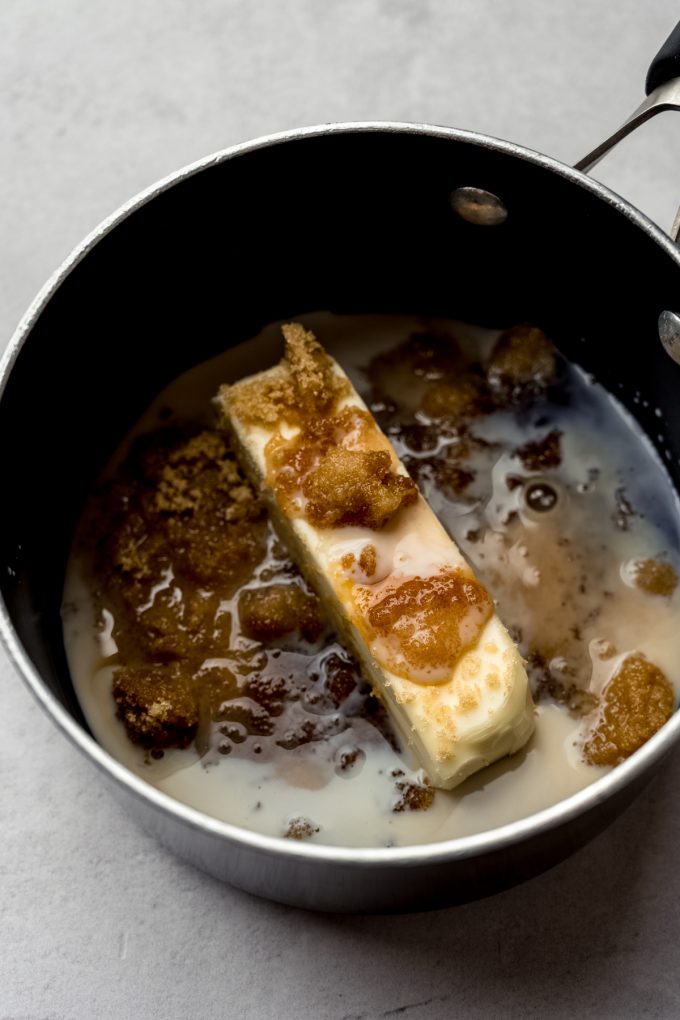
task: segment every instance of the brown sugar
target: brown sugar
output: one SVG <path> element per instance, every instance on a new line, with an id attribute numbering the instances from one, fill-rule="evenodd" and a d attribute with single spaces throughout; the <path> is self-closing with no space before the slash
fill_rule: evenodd
<path id="1" fill-rule="evenodd" d="M 556 373 L 556 352 L 552 343 L 540 329 L 524 324 L 511 328 L 500 336 L 493 350 L 488 364 L 487 377 L 492 390 L 504 401 L 521 404 L 534 399 L 552 383 Z"/>
<path id="2" fill-rule="evenodd" d="M 147 748 L 163 749 L 172 747 L 185 748 L 192 742 L 198 727 L 198 710 L 190 675 L 178 665 L 165 666 L 153 665 L 137 667 L 125 667 L 115 670 L 113 680 L 113 695 L 117 708 L 117 716 L 124 723 L 128 737 L 133 742 Z"/>
<path id="3" fill-rule="evenodd" d="M 325 674 L 325 689 L 334 707 L 339 708 L 350 696 L 357 689 L 358 675 L 356 666 L 333 652 L 326 660 L 324 664 Z"/>
<path id="4" fill-rule="evenodd" d="M 526 668 L 532 683 L 532 688 L 537 701 L 548 698 L 564 705 L 573 716 L 582 717 L 593 711 L 598 705 L 597 697 L 576 682 L 580 678 L 576 670 L 569 670 L 566 675 L 555 674 L 550 668 L 549 661 L 541 651 L 531 648 L 527 656 Z"/>
<path id="5" fill-rule="evenodd" d="M 186 584 L 183 591 L 175 587 L 168 587 L 156 593 L 150 606 L 143 608 L 138 607 L 131 628 L 120 626 L 116 629 L 116 639 L 120 653 L 129 660 L 135 658 L 140 653 L 163 662 L 188 658 L 197 655 L 218 654 L 228 637 L 228 617 L 216 619 L 219 602 L 217 595 L 205 597 Z M 119 615 L 118 623 L 123 625 L 123 620 Z"/>
<path id="6" fill-rule="evenodd" d="M 607 685 L 604 691 L 599 719 L 584 745 L 584 755 L 589 764 L 601 766 L 613 766 L 624 760 L 645 743 L 673 715 L 675 698 L 672 686 L 662 671 L 639 652 L 627 657 Z"/>
<path id="7" fill-rule="evenodd" d="M 237 418 L 246 423 L 273 426 L 283 420 L 294 424 L 313 416 L 327 416 L 332 412 L 337 401 L 346 390 L 346 383 L 334 372 L 333 363 L 313 334 L 298 323 L 281 326 L 285 344 L 285 352 L 282 361 L 269 374 L 267 380 L 248 379 L 220 388 L 217 407 L 228 408 Z"/>
<path id="8" fill-rule="evenodd" d="M 142 440 L 130 456 L 128 483 L 104 494 L 106 525 L 100 532 L 110 537 L 103 547 L 101 570 L 111 571 L 119 578 L 121 595 L 136 607 L 148 601 L 148 583 L 157 585 L 172 562 L 172 572 L 198 584 L 221 584 L 236 587 L 263 557 L 266 524 L 263 507 L 241 473 L 224 437 L 216 432 L 206 430 L 194 436 L 183 437 L 161 430 Z"/>
<path id="9" fill-rule="evenodd" d="M 434 802 L 435 796 L 435 790 L 426 779 L 424 783 L 414 783 L 404 779 L 399 779 L 394 785 L 399 797 L 394 804 L 392 809 L 394 813 L 400 813 L 405 811 L 426 810 L 430 808 Z"/>
<path id="10" fill-rule="evenodd" d="M 633 565 L 632 574 L 633 582 L 636 587 L 648 594 L 671 598 L 678 584 L 678 576 L 676 570 L 669 562 L 656 558 L 637 560 Z"/>
<path id="11" fill-rule="evenodd" d="M 497 446 L 475 435 L 466 428 L 456 430 L 454 442 L 447 443 L 444 447 L 432 456 L 406 456 L 404 460 L 410 472 L 418 483 L 422 485 L 433 484 L 450 499 L 456 499 L 465 493 L 478 476 L 478 470 L 469 462 L 474 456 L 478 462 L 481 455 L 483 457 Z"/>
<path id="12" fill-rule="evenodd" d="M 264 554 L 264 520 L 256 524 L 250 521 L 239 522 L 230 527 L 225 527 L 225 522 L 208 514 L 167 522 L 167 539 L 172 543 L 174 563 L 181 572 L 200 586 L 221 586 L 225 591 L 232 591 L 249 577 L 253 569 L 261 560 Z"/>
<path id="13" fill-rule="evenodd" d="M 295 516 L 299 508 L 299 496 L 301 487 L 305 479 L 318 465 L 324 454 L 333 448 L 341 446 L 348 449 L 370 448 L 371 439 L 378 435 L 369 414 L 356 408 L 348 408 L 337 415 L 327 418 L 314 418 L 304 423 L 297 434 L 290 438 L 284 438 L 279 432 L 269 440 L 265 452 L 268 475 L 280 503 L 289 516 Z"/>
<path id="14" fill-rule="evenodd" d="M 448 457 L 435 459 L 435 475 L 438 485 L 445 491 L 454 496 L 460 496 L 465 492 L 476 477 L 475 472 L 469 468 L 462 465 Z"/>
<path id="15" fill-rule="evenodd" d="M 249 503 L 252 499 L 252 490 L 243 480 L 236 462 L 230 457 L 224 437 L 214 431 L 204 431 L 169 450 L 158 471 L 157 484 L 149 496 L 154 512 L 174 514 L 196 513 L 219 492 L 233 504 L 231 519 L 238 519 L 247 513 Z"/>
<path id="16" fill-rule="evenodd" d="M 541 439 L 536 441 L 530 441 L 516 449 L 515 455 L 520 458 L 527 471 L 540 472 L 552 469 L 559 466 L 562 458 L 561 451 L 561 432 L 557 430 L 552 430 Z"/>
<path id="17" fill-rule="evenodd" d="M 99 490 L 86 534 L 96 555 L 92 567 L 99 606 L 113 617 L 112 636 L 116 644 L 114 698 L 130 739 L 159 757 L 167 747 L 185 747 L 194 740 L 199 753 L 258 755 L 260 760 L 328 737 L 349 725 L 348 716 L 362 717 L 390 740 L 391 730 L 367 687 L 361 685 L 357 666 L 341 655 L 320 653 L 319 672 L 300 670 L 299 638 L 316 643 L 327 627 L 317 598 L 308 589 L 272 532 L 261 504 L 239 470 L 225 436 L 208 430 L 191 435 L 183 429 L 163 427 L 137 441 L 114 478 Z M 363 443 L 366 414 L 353 412 L 316 430 L 331 445 L 339 428 L 344 439 Z M 295 649 L 277 648 L 278 640 L 293 634 Z M 363 565 L 370 570 L 372 546 L 363 551 Z M 231 600 L 242 584 L 258 583 L 239 592 L 235 611 Z"/>
<path id="18" fill-rule="evenodd" d="M 441 379 L 457 370 L 461 361 L 461 353 L 456 339 L 449 333 L 425 331 L 413 332 L 406 342 L 392 353 L 394 358 L 408 362 L 414 375 L 429 380 Z"/>
<path id="19" fill-rule="evenodd" d="M 174 566 L 200 584 L 229 583 L 232 587 L 242 580 L 263 555 L 264 518 L 262 506 L 237 466 L 224 437 L 215 432 L 204 432 L 170 452 L 157 484 L 150 497 L 153 511 L 163 517 L 168 541 L 172 548 Z"/>
<path id="20" fill-rule="evenodd" d="M 447 333 L 439 333 L 426 330 L 412 333 L 404 342 L 395 348 L 377 355 L 370 363 L 369 372 L 372 381 L 379 386 L 383 380 L 389 381 L 396 371 L 405 369 L 408 374 L 428 382 L 441 380 L 450 376 L 459 371 L 462 360 L 461 350 L 455 337 Z"/>
<path id="21" fill-rule="evenodd" d="M 232 698 L 223 702 L 216 717 L 221 723 L 217 730 L 223 735 L 229 737 L 236 743 L 243 742 L 247 735 L 268 736 L 273 734 L 275 727 L 275 720 L 267 709 L 253 701 L 242 698 Z"/>
<path id="22" fill-rule="evenodd" d="M 339 447 L 325 453 L 318 465 L 305 479 L 302 485 L 302 491 L 307 500 L 305 514 L 310 523 L 322 528 L 352 525 L 380 529 L 404 506 L 414 503 L 417 498 L 417 489 L 413 480 L 394 471 L 388 451 L 366 451 L 350 450 Z"/>
<path id="23" fill-rule="evenodd" d="M 198 703 L 218 704 L 226 684 L 207 680 L 201 664 L 210 656 L 223 656 L 230 646 L 232 616 L 220 608 L 237 586 L 247 579 L 266 553 L 267 524 L 262 506 L 241 474 L 224 437 L 210 429 L 190 436 L 175 429 L 161 429 L 138 440 L 114 481 L 102 487 L 90 528 L 101 537 L 93 566 L 98 578 L 101 602 L 114 618 L 112 635 L 118 650 L 112 691 L 130 739 L 148 748 L 184 747 L 194 739 L 198 724 Z M 209 686 L 215 696 L 203 699 Z"/>
<path id="24" fill-rule="evenodd" d="M 305 516 L 311 523 L 323 528 L 350 525 L 361 525 L 376 529 L 381 527 L 403 506 L 415 502 L 418 492 L 412 479 L 395 471 L 391 454 L 385 448 L 385 442 L 368 413 L 356 408 L 348 408 L 335 416 L 310 420 L 289 440 L 278 434 L 269 441 L 266 450 L 268 473 L 279 502 L 290 517 Z"/>
<path id="25" fill-rule="evenodd" d="M 284 838 L 300 841 L 309 839 L 321 830 L 315 823 L 304 817 L 297 817 L 290 821 L 284 834 Z"/>
<path id="26" fill-rule="evenodd" d="M 291 692 L 290 686 L 286 678 L 279 676 L 263 676 L 258 673 L 248 678 L 246 685 L 247 696 L 260 705 L 272 716 L 277 716 L 282 713 L 286 699 Z"/>
<path id="27" fill-rule="evenodd" d="M 456 421 L 489 413 L 494 407 L 484 379 L 469 373 L 460 375 L 444 382 L 437 383 L 427 390 L 422 401 L 421 408 L 428 417 L 437 419 L 446 418 Z"/>
<path id="28" fill-rule="evenodd" d="M 366 577 L 372 577 L 375 573 L 377 566 L 377 552 L 375 546 L 369 543 L 363 547 L 359 557 L 359 566 Z"/>
<path id="29" fill-rule="evenodd" d="M 255 640 L 263 642 L 273 641 L 297 631 L 305 640 L 313 642 L 319 638 L 324 626 L 320 613 L 319 601 L 315 595 L 305 592 L 296 584 L 274 584 L 269 586 L 243 590 L 239 598 L 238 609 L 241 626 L 244 633 Z"/>
<path id="30" fill-rule="evenodd" d="M 377 601 L 365 608 L 365 619 L 373 633 L 389 640 L 396 656 L 404 658 L 411 669 L 417 671 L 434 671 L 448 673 L 454 668 L 463 653 L 475 645 L 484 626 L 493 613 L 493 603 L 485 589 L 474 577 L 462 571 L 447 570 L 427 578 L 412 578 L 391 589 Z"/>

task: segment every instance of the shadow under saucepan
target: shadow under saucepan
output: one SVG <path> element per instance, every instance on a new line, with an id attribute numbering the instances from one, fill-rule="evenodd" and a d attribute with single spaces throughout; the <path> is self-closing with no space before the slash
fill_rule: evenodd
<path id="1" fill-rule="evenodd" d="M 680 994 L 674 976 L 680 921 L 672 895 L 676 861 L 668 849 L 680 843 L 680 817 L 674 808 L 675 792 L 680 775 L 680 758 L 677 754 L 631 809 L 584 849 L 540 877 L 481 901 L 432 913 L 384 916 L 303 914 L 285 907 L 261 904 L 276 932 L 282 924 L 291 928 L 297 949 L 285 961 L 290 988 L 311 988 L 317 975 L 329 972 L 328 996 L 319 996 L 319 1015 L 346 1020 L 371 1020 L 383 1017 L 489 1017 L 505 996 L 508 1016 L 612 1016 L 673 1015 Z M 668 973 L 668 982 L 640 983 L 645 960 L 654 961 L 652 974 Z M 631 959 L 638 957 L 633 981 Z"/>

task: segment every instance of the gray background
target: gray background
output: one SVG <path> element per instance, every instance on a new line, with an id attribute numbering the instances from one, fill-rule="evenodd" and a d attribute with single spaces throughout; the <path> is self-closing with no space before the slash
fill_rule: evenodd
<path id="1" fill-rule="evenodd" d="M 93 771 L 42 716 L 0 652 L 0 806 L 0 1018 L 158 1018 L 208 1017 L 432 1020 L 445 1017 L 680 1016 L 680 880 L 677 876 L 680 811 L 676 798 L 680 761 L 678 755 L 626 815 L 590 846 L 542 878 L 484 902 L 428 915 L 379 918 L 316 916 L 255 900 L 211 880 L 170 856 L 135 828 L 101 789 Z M 116 0 L 0 0 L 0 346 L 6 342 L 23 310 L 43 281 L 82 236 L 126 198 L 175 168 L 218 148 L 268 132 L 321 121 L 382 118 L 434 122 L 478 129 L 574 161 L 614 128 L 640 101 L 647 64 L 680 13 L 672 0 L 298 0 Z M 680 121 L 669 114 L 644 127 L 597 171 L 602 179 L 668 227 L 680 197 Z"/>

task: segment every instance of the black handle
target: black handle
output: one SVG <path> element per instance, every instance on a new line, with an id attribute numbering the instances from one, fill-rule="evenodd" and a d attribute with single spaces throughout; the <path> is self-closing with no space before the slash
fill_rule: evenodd
<path id="1" fill-rule="evenodd" d="M 645 88 L 647 96 L 661 85 L 672 79 L 680 76 L 680 23 L 678 23 L 672 31 L 658 52 L 651 64 L 647 75 Z"/>

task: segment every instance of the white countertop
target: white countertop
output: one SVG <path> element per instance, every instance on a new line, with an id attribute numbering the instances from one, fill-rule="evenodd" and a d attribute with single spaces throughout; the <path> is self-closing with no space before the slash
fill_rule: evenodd
<path id="1" fill-rule="evenodd" d="M 139 831 L 102 789 L 95 774 L 39 710 L 0 651 L 0 821 L 0 1017 L 4 1020 L 218 1017 L 343 1020 L 435 1020 L 452 1017 L 674 1017 L 680 1015 L 679 755 L 622 818 L 592 844 L 549 873 L 523 886 L 476 904 L 426 915 L 362 918 L 307 914 L 247 897 L 181 863 Z M 119 0 L 114 4 L 93 0 L 3 0 L 0 10 L 0 348 L 39 286 L 78 240 L 124 199 L 177 167 L 226 145 L 280 129 L 331 120 L 380 119 L 426 121 L 478 129 L 574 161 L 610 132 L 640 102 L 647 65 L 680 13 L 673 0 L 302 0 Z M 680 119 L 668 114 L 644 127 L 600 168 L 597 175 L 668 228 L 680 198 Z"/>

